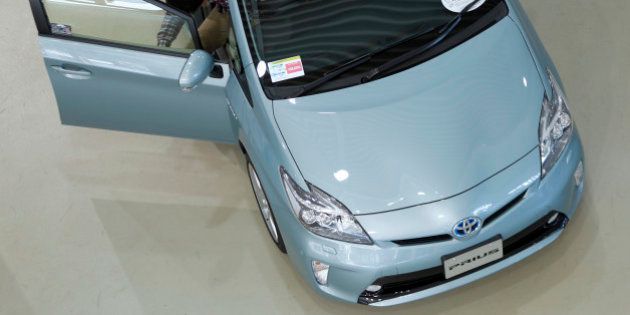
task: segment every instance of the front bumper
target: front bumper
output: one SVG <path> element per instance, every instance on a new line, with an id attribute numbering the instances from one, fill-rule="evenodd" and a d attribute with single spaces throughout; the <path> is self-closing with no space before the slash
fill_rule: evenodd
<path id="1" fill-rule="evenodd" d="M 423 209 L 411 209 L 357 217 L 359 221 L 375 240 L 375 244 L 370 246 L 344 243 L 319 237 L 308 232 L 301 226 L 294 224 L 282 229 L 290 258 L 304 278 L 316 291 L 346 302 L 368 304 L 374 306 L 389 306 L 421 299 L 459 287 L 487 276 L 518 262 L 548 245 L 559 237 L 569 219 L 573 216 L 582 195 L 583 183 L 577 183 L 574 174 L 584 157 L 579 136 L 576 130 L 573 138 L 557 164 L 543 180 L 539 178 L 540 170 L 534 170 L 532 165 L 539 169 L 539 151 L 535 149 L 521 160 L 477 187 L 459 196 L 433 204 L 430 206 L 454 209 L 472 200 L 489 199 L 505 194 L 504 190 L 509 189 L 521 198 L 507 206 L 497 207 L 479 216 L 486 221 L 492 216 L 492 222 L 485 225 L 478 235 L 469 240 L 439 239 L 415 245 L 403 245 L 399 242 L 393 242 L 399 230 L 404 229 L 405 221 L 415 220 L 418 213 L 423 213 Z M 505 242 L 506 256 L 501 260 L 453 279 L 445 280 L 442 272 L 441 257 L 468 248 L 492 238 L 500 234 Z M 311 267 L 314 260 L 329 264 L 328 284 L 324 287 L 316 283 Z M 544 229 L 532 234 L 532 229 L 555 212 L 562 214 L 554 226 L 543 225 Z M 398 228 L 376 237 L 372 234 L 378 224 L 394 226 Z M 527 180 L 516 186 L 506 186 L 510 179 L 527 172 Z M 365 288 L 374 284 L 382 285 L 383 289 L 376 293 L 367 292 Z M 510 243 L 520 245 L 512 248 L 510 253 L 506 252 Z M 463 218 L 465 213 L 454 211 L 457 218 Z M 476 211 L 467 215 L 479 215 Z M 494 215 L 500 209 L 500 216 Z M 493 200 L 485 200 L 486 205 Z"/>
<path id="2" fill-rule="evenodd" d="M 563 214 L 553 211 L 522 231 L 503 242 L 504 258 L 482 267 L 477 270 L 473 270 L 451 279 L 445 279 L 442 265 L 432 268 L 412 273 L 385 277 L 378 279 L 373 283 L 383 287 L 380 291 L 375 293 L 364 291 L 358 299 L 358 303 L 376 306 L 385 306 L 403 303 L 434 295 L 466 284 L 482 278 L 519 261 L 541 249 L 558 238 L 570 220 Z M 552 218 L 556 218 L 553 222 L 548 223 Z"/>

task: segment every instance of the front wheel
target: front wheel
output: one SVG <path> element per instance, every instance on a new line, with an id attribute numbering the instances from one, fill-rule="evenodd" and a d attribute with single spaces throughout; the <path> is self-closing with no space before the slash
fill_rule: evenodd
<path id="1" fill-rule="evenodd" d="M 250 182 L 254 191 L 258 206 L 269 233 L 273 241 L 281 252 L 286 253 L 286 248 L 281 234 L 274 216 L 270 205 L 256 171 L 249 158 L 247 161 L 247 165 Z"/>

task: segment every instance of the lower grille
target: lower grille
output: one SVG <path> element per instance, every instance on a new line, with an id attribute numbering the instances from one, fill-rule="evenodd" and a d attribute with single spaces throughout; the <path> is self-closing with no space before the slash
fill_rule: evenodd
<path id="1" fill-rule="evenodd" d="M 504 256 L 502 259 L 480 267 L 458 276 L 447 280 L 444 275 L 443 265 L 411 273 L 384 277 L 377 280 L 372 284 L 381 286 L 381 290 L 377 292 L 372 292 L 364 291 L 358 299 L 358 303 L 363 304 L 369 304 L 385 300 L 391 299 L 418 292 L 464 277 L 481 269 L 488 267 L 514 255 L 524 250 L 546 238 L 555 232 L 564 228 L 568 222 L 568 218 L 555 210 L 525 229 L 508 239 L 503 241 L 504 249 L 503 248 Z M 549 222 L 554 216 L 558 216 L 553 222 Z"/>

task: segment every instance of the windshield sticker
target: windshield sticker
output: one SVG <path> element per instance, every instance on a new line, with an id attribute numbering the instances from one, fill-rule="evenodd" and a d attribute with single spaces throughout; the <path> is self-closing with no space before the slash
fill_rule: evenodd
<path id="1" fill-rule="evenodd" d="M 291 79 L 304 76 L 305 74 L 301 58 L 300 56 L 292 57 L 268 63 L 268 70 L 270 74 L 272 83 L 274 83 Z"/>
<path id="2" fill-rule="evenodd" d="M 474 0 L 441 0 L 445 8 L 451 11 L 456 13 L 460 13 L 464 8 L 474 2 L 476 1 Z M 478 8 L 485 3 L 485 0 L 480 0 L 468 11 L 472 11 Z"/>

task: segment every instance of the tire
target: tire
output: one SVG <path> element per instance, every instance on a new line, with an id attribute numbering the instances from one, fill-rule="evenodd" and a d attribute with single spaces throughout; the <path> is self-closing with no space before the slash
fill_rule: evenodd
<path id="1" fill-rule="evenodd" d="M 247 157 L 247 169 L 250 181 L 263 221 L 272 240 L 281 252 L 286 254 L 286 248 L 279 228 L 271 207 L 269 203 L 264 189 L 256 171 L 249 157 Z"/>

